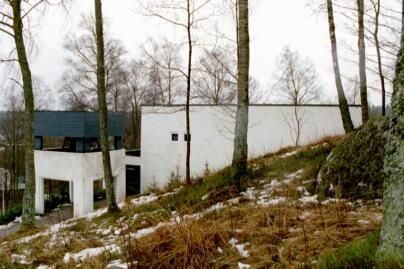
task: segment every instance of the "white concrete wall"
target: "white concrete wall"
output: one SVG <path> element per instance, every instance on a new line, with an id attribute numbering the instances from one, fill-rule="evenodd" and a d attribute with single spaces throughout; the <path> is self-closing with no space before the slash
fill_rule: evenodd
<path id="1" fill-rule="evenodd" d="M 126 158 L 126 165 L 142 166 L 141 165 L 141 157 L 135 156 L 131 156 L 127 155 Z"/>
<path id="2" fill-rule="evenodd" d="M 156 107 L 142 107 L 141 159 L 141 191 L 144 191 L 153 184 L 163 186 L 168 183 L 172 173 L 178 172 L 182 178 L 185 173 L 186 144 L 184 137 L 186 128 L 184 107 Z M 191 121 L 191 172 L 192 176 L 202 175 L 206 165 L 212 170 L 221 169 L 231 163 L 233 149 L 235 106 L 192 106 L 190 115 Z M 268 105 L 258 106 L 250 106 L 249 115 L 249 131 L 248 135 L 249 159 L 277 150 L 283 147 L 294 145 L 289 125 L 294 122 L 294 106 L 272 106 Z M 299 114 L 302 119 L 303 124 L 300 144 L 306 144 L 326 136 L 344 134 L 340 113 L 338 106 L 304 106 L 299 108 Z M 360 107 L 351 107 L 350 111 L 355 127 L 361 123 Z M 179 140 L 175 142 L 170 140 L 172 132 L 178 132 Z"/>
<path id="3" fill-rule="evenodd" d="M 89 212 L 93 211 L 93 181 L 103 179 L 104 175 L 102 159 L 102 152 L 86 153 L 77 153 L 50 151 L 44 151 L 36 150 L 35 153 L 36 190 L 36 209 L 37 213 L 44 213 L 44 208 L 43 197 L 44 193 L 43 188 L 43 179 L 59 180 L 73 182 L 74 216 L 80 216 Z M 125 149 L 110 151 L 112 174 L 115 179 L 115 185 L 116 199 L 118 203 L 125 201 L 126 193 L 126 177 L 125 154 Z"/>

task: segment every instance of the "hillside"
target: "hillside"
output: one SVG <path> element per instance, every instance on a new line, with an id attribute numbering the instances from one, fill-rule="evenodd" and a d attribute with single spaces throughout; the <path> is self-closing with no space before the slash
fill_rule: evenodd
<path id="1" fill-rule="evenodd" d="M 330 139 L 315 145 L 298 148 L 290 148 L 250 161 L 250 177 L 238 188 L 232 184 L 230 172 L 226 169 L 218 172 L 206 171 L 204 178 L 196 180 L 193 186 L 186 186 L 174 181 L 164 190 L 152 190 L 141 196 L 128 198 L 127 202 L 119 205 L 123 211 L 116 214 L 107 214 L 103 208 L 83 218 L 64 221 L 50 227 L 41 227 L 34 231 L 20 232 L 2 241 L 0 253 L 0 268 L 193 268 L 286 268 L 317 267 L 324 254 L 355 240 L 378 229 L 382 217 L 380 204 L 382 200 L 360 200 L 350 201 L 328 197 L 318 197 L 315 193 L 317 173 L 335 143 Z"/>

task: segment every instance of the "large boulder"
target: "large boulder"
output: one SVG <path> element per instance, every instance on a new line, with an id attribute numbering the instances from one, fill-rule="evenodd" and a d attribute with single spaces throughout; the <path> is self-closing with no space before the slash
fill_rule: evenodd
<path id="1" fill-rule="evenodd" d="M 335 147 L 320 171 L 317 189 L 320 195 L 330 196 L 335 195 L 340 198 L 357 199 L 366 199 L 381 198 L 383 194 L 383 185 L 384 177 L 383 170 L 385 147 L 387 141 L 385 133 L 389 126 L 388 119 L 384 117 L 377 117 L 371 119 L 365 124 L 358 129 L 344 137 Z"/>

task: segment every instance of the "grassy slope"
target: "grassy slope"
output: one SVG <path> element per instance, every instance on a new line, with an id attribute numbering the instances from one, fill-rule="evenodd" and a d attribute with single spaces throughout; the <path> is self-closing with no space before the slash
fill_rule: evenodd
<path id="1" fill-rule="evenodd" d="M 128 262 L 137 261 L 142 268 L 179 268 L 183 267 L 192 268 L 235 268 L 242 263 L 251 265 L 251 268 L 294 268 L 315 266 L 320 254 L 343 245 L 377 228 L 380 220 L 380 208 L 372 203 L 361 205 L 348 204 L 343 201 L 335 201 L 322 205 L 318 203 L 306 203 L 301 199 L 307 189 L 306 198 L 310 198 L 315 188 L 313 181 L 322 163 L 331 149 L 331 143 L 322 143 L 313 147 L 284 149 L 276 153 L 250 161 L 250 175 L 242 184 L 243 195 L 232 183 L 229 169 L 209 174 L 198 180 L 191 186 L 180 186 L 176 182 L 163 191 L 154 190 L 147 197 L 156 199 L 150 203 L 134 206 L 131 202 L 118 214 L 105 214 L 92 220 L 84 219 L 67 222 L 64 228 L 53 234 L 45 234 L 27 243 L 21 243 L 14 240 L 25 235 L 16 235 L 3 245 L 0 254 L 0 267 L 9 268 L 34 268 L 41 264 L 54 265 L 58 268 L 74 268 L 79 264 L 84 268 L 104 268 L 109 262 L 118 258 Z M 65 253 L 76 253 L 84 249 L 104 246 L 116 244 L 122 248 L 121 253 L 112 253 L 107 251 L 98 256 L 79 261 L 63 262 Z M 12 254 L 23 255 L 31 264 L 22 266 Z M 232 242 L 248 253 L 244 258 Z M 138 236 L 149 229 L 157 231 L 142 237 Z M 174 192 L 170 195 L 164 195 L 168 192 Z M 295 153 L 285 155 L 288 151 Z"/>

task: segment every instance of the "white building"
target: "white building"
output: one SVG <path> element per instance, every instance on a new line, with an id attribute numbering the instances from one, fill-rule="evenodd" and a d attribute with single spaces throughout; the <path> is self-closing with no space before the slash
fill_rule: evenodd
<path id="1" fill-rule="evenodd" d="M 93 199 L 94 181 L 104 179 L 104 174 L 101 149 L 98 142 L 99 132 L 99 117 L 98 113 L 90 112 L 35 112 L 35 164 L 36 184 L 35 207 L 36 213 L 43 214 L 45 210 L 44 179 L 52 180 L 65 181 L 69 182 L 69 193 L 71 202 L 73 202 L 74 216 L 80 216 L 93 211 Z M 109 126 L 108 130 L 109 136 L 114 138 L 113 146 L 110 151 L 112 175 L 114 177 L 116 201 L 119 203 L 125 201 L 126 193 L 126 170 L 125 149 L 122 148 L 121 140 L 124 133 L 124 118 L 122 114 L 110 113 L 108 115 Z M 64 141 L 62 146 L 58 148 L 47 149 L 43 147 L 44 137 L 62 137 Z"/>
<path id="2" fill-rule="evenodd" d="M 141 144 L 141 173 L 141 192 L 154 185 L 163 186 L 167 184 L 172 176 L 178 174 L 182 179 L 185 174 L 186 145 L 185 136 L 186 130 L 184 106 L 142 106 Z M 211 171 L 220 169 L 230 164 L 232 159 L 235 117 L 236 106 L 192 105 L 190 114 L 191 124 L 191 175 L 195 177 L 203 174 L 207 166 Z M 249 111 L 249 128 L 248 137 L 249 159 L 272 152 L 284 147 L 293 145 L 296 138 L 296 126 L 295 107 L 288 105 L 251 105 Z M 301 124 L 301 133 L 299 144 L 303 145 L 320 139 L 327 136 L 343 134 L 344 130 L 338 106 L 328 105 L 309 105 L 297 107 L 297 114 Z M 351 117 L 356 127 L 361 124 L 361 114 L 360 107 L 350 107 Z"/>

